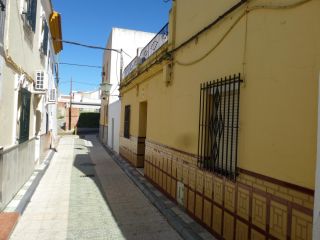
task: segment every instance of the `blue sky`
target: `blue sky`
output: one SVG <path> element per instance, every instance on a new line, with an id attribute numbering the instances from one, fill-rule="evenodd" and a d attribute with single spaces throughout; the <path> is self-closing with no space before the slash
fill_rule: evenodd
<path id="1" fill-rule="evenodd" d="M 53 0 L 53 8 L 60 13 L 62 17 L 62 31 L 64 40 L 73 41 L 91 45 L 95 45 L 105 47 L 107 39 L 111 31 L 111 27 L 117 27 L 152 32 L 158 32 L 168 21 L 171 1 L 166 3 L 164 0 L 96 0 L 91 1 L 75 0 Z M 60 65 L 60 93 L 69 94 L 70 88 L 70 77 L 74 80 L 73 89 L 85 91 L 97 89 L 101 79 L 101 69 Z M 63 49 L 59 57 L 59 61 L 63 62 L 92 65 L 102 65 L 102 57 L 103 51 L 88 49 L 72 45 L 64 44 Z"/>

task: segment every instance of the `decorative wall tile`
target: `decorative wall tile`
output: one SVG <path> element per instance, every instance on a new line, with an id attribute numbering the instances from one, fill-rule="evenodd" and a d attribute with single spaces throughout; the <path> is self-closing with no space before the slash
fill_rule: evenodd
<path id="1" fill-rule="evenodd" d="M 188 208 L 188 188 L 187 190 L 186 186 L 184 186 L 184 199 L 183 197 L 184 202 L 184 206 L 187 210 Z"/>
<path id="2" fill-rule="evenodd" d="M 254 193 L 253 195 L 252 204 L 252 223 L 256 226 L 263 230 L 266 230 L 266 217 L 267 207 L 266 198 L 260 195 L 258 195 Z"/>
<path id="3" fill-rule="evenodd" d="M 292 222 L 291 239 L 294 240 L 311 240 L 312 238 L 312 217 L 301 212 L 297 210 L 293 209 L 292 212 Z"/>
<path id="4" fill-rule="evenodd" d="M 177 162 L 177 180 L 182 182 L 183 178 L 183 168 L 181 163 L 179 162 Z"/>
<path id="5" fill-rule="evenodd" d="M 167 186 L 167 177 L 165 173 L 161 172 L 162 180 L 162 189 L 165 190 L 166 190 Z"/>
<path id="6" fill-rule="evenodd" d="M 176 160 L 172 160 L 172 162 L 171 175 L 176 178 L 177 176 L 177 172 L 176 174 L 177 168 L 177 164 Z"/>
<path id="7" fill-rule="evenodd" d="M 202 220 L 202 216 L 203 204 L 203 197 L 198 194 L 196 194 L 195 211 L 195 215 L 198 219 Z"/>
<path id="8" fill-rule="evenodd" d="M 176 187 L 177 183 L 176 180 L 172 179 L 171 182 L 171 190 L 170 188 L 171 193 L 171 197 L 175 199 L 176 199 Z"/>
<path id="9" fill-rule="evenodd" d="M 162 170 L 166 172 L 167 172 L 167 159 L 164 157 L 162 157 Z"/>
<path id="10" fill-rule="evenodd" d="M 194 213 L 194 209 L 195 205 L 194 206 L 195 202 L 195 195 L 194 191 L 193 191 L 189 189 L 188 194 L 188 210 L 192 213 Z"/>
<path id="11" fill-rule="evenodd" d="M 166 172 L 169 174 L 171 174 L 172 164 L 171 158 L 170 160 L 168 157 L 167 162 L 167 168 Z"/>
<path id="12" fill-rule="evenodd" d="M 223 181 L 221 179 L 214 177 L 214 201 L 219 204 L 222 205 L 223 199 Z"/>
<path id="13" fill-rule="evenodd" d="M 266 237 L 262 234 L 258 232 L 255 230 L 251 229 L 251 240 L 266 240 Z"/>
<path id="14" fill-rule="evenodd" d="M 185 184 L 184 199 L 184 207 L 197 216 L 205 224 L 212 227 L 217 234 L 221 234 L 221 228 L 225 229 L 223 234 L 225 239 L 234 239 L 245 240 L 249 237 L 253 240 L 267 239 L 262 232 L 267 230 L 267 224 L 269 225 L 270 234 L 275 238 L 280 239 L 287 239 L 287 233 L 288 225 L 291 224 L 291 240 L 299 239 L 300 240 L 311 239 L 312 225 L 312 216 L 298 210 L 294 209 L 295 205 L 293 206 L 291 222 L 288 222 L 288 208 L 286 202 L 280 202 L 271 199 L 270 206 L 270 219 L 268 224 L 267 221 L 267 198 L 270 193 L 283 199 L 291 201 L 295 204 L 311 209 L 313 208 L 313 196 L 286 187 L 254 176 L 241 173 L 237 180 L 238 187 L 236 188 L 234 183 L 223 179 L 213 173 L 204 172 L 196 167 L 196 158 L 192 156 L 155 144 L 147 142 L 145 159 L 162 169 L 164 172 L 159 171 L 148 162 L 145 162 L 145 174 L 150 178 L 175 199 L 176 198 L 177 182 L 174 178 L 180 179 Z M 125 139 L 121 140 L 120 153 L 134 164 L 137 159 L 135 153 L 137 145 L 133 138 L 129 140 Z M 252 214 L 251 222 L 255 226 L 249 230 L 249 227 L 245 221 L 249 221 L 250 210 Z M 236 220 L 228 211 L 235 212 L 235 203 L 237 207 L 237 214 L 240 218 Z M 251 190 L 253 192 L 252 197 L 252 209 L 250 209 L 250 194 Z M 205 196 L 205 198 L 200 194 L 196 194 L 195 190 Z M 223 202 L 225 210 L 220 208 Z M 213 198 L 214 203 L 208 200 Z M 261 190 L 267 193 L 263 194 Z"/>
<path id="15" fill-rule="evenodd" d="M 235 185 L 230 183 L 226 183 L 225 186 L 225 193 L 224 191 L 225 196 L 224 200 L 225 204 L 225 207 L 229 210 L 233 212 L 234 212 L 235 208 Z"/>
<path id="16" fill-rule="evenodd" d="M 192 167 L 190 167 L 189 170 L 189 187 L 194 190 L 195 190 L 196 182 L 196 169 Z"/>
<path id="17" fill-rule="evenodd" d="M 239 220 L 237 220 L 236 225 L 236 238 L 234 239 L 239 240 L 246 240 L 250 239 L 248 237 L 248 225 Z"/>
<path id="18" fill-rule="evenodd" d="M 187 165 L 183 165 L 182 170 L 183 168 L 183 175 L 182 180 L 184 184 L 188 185 L 188 177 L 189 173 L 188 175 L 189 171 L 189 167 Z"/>
<path id="19" fill-rule="evenodd" d="M 270 206 L 270 224 L 269 222 L 270 228 L 270 233 L 275 237 L 281 240 L 285 240 L 287 235 L 287 206 L 284 205 L 274 201 L 271 201 Z"/>
<path id="20" fill-rule="evenodd" d="M 239 187 L 238 188 L 238 194 L 237 209 L 237 213 L 238 215 L 246 220 L 249 220 L 249 211 L 250 213 L 249 205 L 250 195 L 249 190 Z"/>
<path id="21" fill-rule="evenodd" d="M 203 221 L 206 225 L 210 227 L 211 225 L 212 208 L 212 203 L 209 201 L 205 199 L 204 200 L 204 206 L 203 217 Z"/>
<path id="22" fill-rule="evenodd" d="M 204 195 L 209 198 L 212 199 L 213 183 L 213 178 L 212 174 L 210 174 L 206 173 L 205 176 L 205 180 Z"/>
<path id="23" fill-rule="evenodd" d="M 165 189 L 168 194 L 170 194 L 171 188 L 171 177 L 167 175 L 166 174 L 167 184 Z"/>
<path id="24" fill-rule="evenodd" d="M 224 212 L 223 227 L 223 236 L 225 240 L 233 240 L 234 228 L 234 217 L 228 213 L 226 212 Z"/>
<path id="25" fill-rule="evenodd" d="M 222 209 L 215 205 L 213 207 L 213 218 L 212 227 L 215 232 L 220 235 L 221 235 L 222 219 Z"/>
<path id="26" fill-rule="evenodd" d="M 196 190 L 201 193 L 203 193 L 204 185 L 204 172 L 200 170 L 197 170 L 196 173 Z"/>

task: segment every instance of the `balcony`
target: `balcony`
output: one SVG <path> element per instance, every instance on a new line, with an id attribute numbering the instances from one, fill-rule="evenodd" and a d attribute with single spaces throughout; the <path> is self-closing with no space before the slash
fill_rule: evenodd
<path id="1" fill-rule="evenodd" d="M 143 63 L 145 61 L 151 56 L 162 46 L 168 41 L 168 22 L 157 34 L 142 50 L 140 54 L 141 55 L 136 56 L 126 67 L 123 72 L 123 79 L 130 74 L 133 70 L 137 68 L 138 65 Z"/>

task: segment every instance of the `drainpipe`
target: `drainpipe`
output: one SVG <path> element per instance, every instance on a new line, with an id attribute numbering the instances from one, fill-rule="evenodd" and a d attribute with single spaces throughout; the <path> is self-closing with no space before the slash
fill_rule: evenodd
<path id="1" fill-rule="evenodd" d="M 313 239 L 320 239 L 320 74 L 319 72 L 318 89 L 318 114 L 317 135 L 317 148 L 316 169 L 315 186 L 314 205 L 313 228 Z"/>

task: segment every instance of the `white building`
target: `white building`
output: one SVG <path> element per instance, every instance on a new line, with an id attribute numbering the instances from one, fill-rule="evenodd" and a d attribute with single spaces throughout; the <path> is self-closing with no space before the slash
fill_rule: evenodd
<path id="1" fill-rule="evenodd" d="M 106 48 L 114 50 L 104 52 L 103 61 L 102 84 L 108 83 L 112 85 L 110 92 L 107 94 L 102 93 L 100 123 L 100 137 L 103 142 L 117 152 L 119 152 L 119 140 L 121 103 L 118 96 L 119 94 L 119 86 L 122 75 L 125 75 L 124 67 L 135 61 L 134 61 L 142 49 L 156 35 L 152 33 L 138 31 L 118 28 L 112 28 L 112 29 L 107 42 Z"/>
<path id="2" fill-rule="evenodd" d="M 56 62 L 56 54 L 62 50 L 62 42 L 52 42 L 52 39 L 61 39 L 61 22 L 60 15 L 53 11 L 51 0 L 24 0 L 14 1 L 2 0 L 3 6 L 0 6 L 0 123 L 0 152 L 0 174 L 0 211 L 30 176 L 35 166 L 43 160 L 43 156 L 56 138 L 56 92 L 57 86 L 56 77 L 58 73 Z"/>

